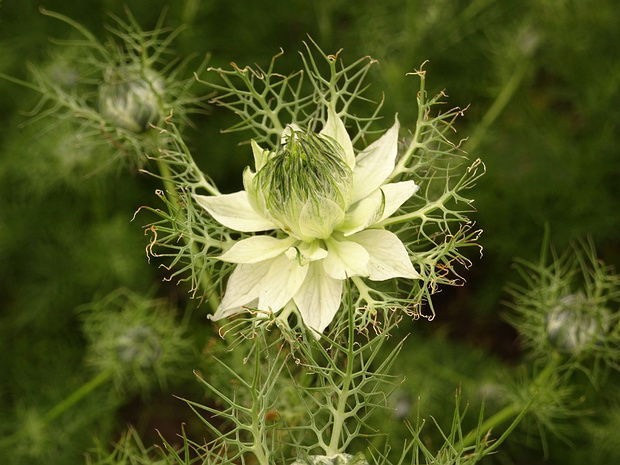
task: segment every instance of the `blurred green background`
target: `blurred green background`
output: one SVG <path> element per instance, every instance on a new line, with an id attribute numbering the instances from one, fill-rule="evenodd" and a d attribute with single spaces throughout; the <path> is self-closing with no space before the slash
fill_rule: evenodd
<path id="1" fill-rule="evenodd" d="M 227 68 L 230 64 L 268 66 L 271 57 L 284 49 L 278 70 L 286 74 L 302 67 L 298 52 L 310 35 L 326 52 L 338 52 L 347 63 L 367 54 L 379 61 L 370 78 L 373 96 L 385 95 L 384 116 L 398 112 L 403 127 L 412 127 L 416 116 L 417 79 L 406 75 L 424 64 L 431 94 L 446 88 L 449 106 L 469 107 L 457 128 L 465 150 L 484 161 L 488 171 L 473 192 L 484 255 L 472 251 L 473 268 L 462 273 L 469 283 L 461 288 L 443 290 L 436 300 L 437 316 L 433 322 L 414 322 L 415 337 L 434 339 L 426 355 L 444 366 L 453 363 L 452 375 L 444 377 L 447 408 L 452 409 L 451 391 L 463 380 L 476 378 L 480 366 L 511 365 L 520 357 L 514 331 L 502 321 L 504 286 L 515 277 L 510 265 L 514 256 L 533 259 L 539 254 L 545 223 L 550 226 L 552 241 L 560 250 L 579 237 L 591 235 L 603 261 L 618 264 L 620 256 L 620 90 L 620 6 L 616 0 L 405 0 L 227 1 L 5 0 L 0 3 L 0 71 L 29 81 L 28 62 L 44 68 L 53 62 L 56 49 L 49 38 L 69 38 L 73 33 L 68 26 L 39 13 L 39 6 L 72 17 L 103 39 L 109 12 L 123 18 L 125 5 L 146 31 L 154 27 L 166 7 L 166 27 L 186 26 L 172 46 L 180 56 L 211 54 L 210 66 Z M 168 282 L 153 290 L 165 273 L 146 261 L 143 227 L 150 219 L 146 216 L 130 221 L 140 205 L 155 205 L 157 181 L 133 170 L 101 175 L 82 165 L 79 152 L 62 137 L 71 129 L 46 120 L 24 125 L 39 96 L 32 91 L 0 79 L 0 433 L 5 435 L 46 411 L 93 376 L 83 364 L 87 344 L 76 308 L 123 286 L 143 294 L 154 292 L 178 302 L 181 309 L 189 305 L 185 289 Z M 130 422 L 149 441 L 156 441 L 155 428 L 173 436 L 191 413 L 171 395 L 199 396 L 190 371 L 203 362 L 200 353 L 215 335 L 201 308 L 191 314 L 196 354 L 186 359 L 186 372 L 146 397 L 133 393 L 122 398 L 97 391 L 70 414 L 64 415 L 52 432 L 33 429 L 30 445 L 12 448 L 13 463 L 83 463 L 83 452 L 91 447 L 94 435 L 110 441 Z M 209 114 L 196 117 L 187 137 L 199 164 L 225 191 L 239 187 L 241 169 L 251 162 L 251 153 L 237 145 L 249 135 L 219 133 L 236 121 L 226 109 L 212 108 Z M 532 444 L 515 456 L 518 447 L 509 447 L 510 457 L 491 458 L 499 463 L 543 463 L 541 448 Z M 579 463 L 593 443 L 581 444 L 581 454 L 557 442 L 546 463 Z M 474 367 L 457 359 L 464 347 Z"/>

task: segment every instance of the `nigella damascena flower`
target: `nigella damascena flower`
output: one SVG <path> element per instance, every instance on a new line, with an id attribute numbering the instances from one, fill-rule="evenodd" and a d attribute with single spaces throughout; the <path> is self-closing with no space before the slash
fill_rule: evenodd
<path id="1" fill-rule="evenodd" d="M 287 127 L 279 150 L 267 151 L 252 142 L 256 173 L 247 167 L 243 177 L 245 190 L 231 194 L 212 196 L 195 195 L 196 201 L 220 223 L 236 231 L 249 232 L 273 231 L 271 235 L 260 234 L 239 241 L 221 256 L 221 260 L 238 264 L 228 282 L 224 297 L 212 320 L 221 319 L 242 311 L 247 307 L 269 312 L 277 312 L 290 303 L 295 304 L 307 326 L 321 333 L 332 320 L 340 305 L 344 280 L 358 275 L 377 282 L 398 277 L 416 279 L 420 277 L 413 266 L 407 249 L 395 234 L 377 225 L 391 215 L 419 189 L 413 181 L 387 183 L 394 168 L 397 151 L 399 125 L 398 121 L 378 140 L 356 155 L 343 123 L 331 107 L 325 126 L 319 134 L 305 132 L 296 127 Z"/>
<path id="2" fill-rule="evenodd" d="M 112 121 L 119 127 L 136 133 L 140 133 L 148 129 L 151 123 L 156 123 L 160 117 L 160 100 L 165 88 L 164 80 L 154 71 L 148 68 L 142 70 L 135 66 L 128 66 L 124 67 L 111 68 L 106 71 L 105 78 L 99 89 L 99 109 L 103 116 Z"/>

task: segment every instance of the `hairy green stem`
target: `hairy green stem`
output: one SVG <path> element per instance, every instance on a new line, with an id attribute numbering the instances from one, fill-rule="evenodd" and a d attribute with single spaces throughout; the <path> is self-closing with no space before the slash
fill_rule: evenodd
<path id="1" fill-rule="evenodd" d="M 415 127 L 415 131 L 412 137 L 412 141 L 407 150 L 400 159 L 394 168 L 388 179 L 391 179 L 406 171 L 406 167 L 416 150 L 424 146 L 423 144 L 419 142 L 422 128 L 425 123 L 425 113 L 428 107 L 425 96 L 426 96 L 425 83 L 425 72 L 420 70 L 417 74 L 420 79 L 420 89 L 417 98 L 417 120 Z"/>
<path id="2" fill-rule="evenodd" d="M 171 198 L 172 202 L 178 204 L 179 199 L 176 185 L 171 179 L 171 173 L 170 169 L 166 163 L 157 157 L 156 160 L 157 164 L 165 190 Z M 220 304 L 220 300 L 216 293 L 208 291 L 207 302 L 213 314 L 215 313 Z M 201 273 L 200 280 L 204 290 L 208 290 L 213 288 L 211 278 L 207 272 Z M 244 363 L 240 351 L 232 351 L 234 362 L 239 366 Z M 228 332 L 224 332 L 222 336 L 230 348 L 233 343 L 233 335 Z M 193 256 L 197 257 L 199 252 L 195 243 L 191 244 Z M 188 238 L 183 238 L 186 242 Z"/>
<path id="3" fill-rule="evenodd" d="M 515 403 L 508 405 L 488 419 L 478 428 L 478 432 L 483 434 L 502 424 L 516 416 L 516 418 L 508 429 L 512 430 L 527 412 L 531 406 L 540 389 L 548 382 L 550 378 L 562 361 L 562 357 L 556 353 L 552 359 L 538 375 L 531 385 L 531 398 L 527 405 L 524 407 Z M 458 450 L 473 445 L 478 439 L 479 435 L 472 432 L 454 447 Z M 502 441 L 498 441 L 492 446 L 493 450 L 497 448 L 505 438 L 507 434 L 502 435 Z"/>
<path id="4" fill-rule="evenodd" d="M 487 111 L 480 122 L 476 127 L 466 143 L 466 148 L 468 152 L 474 152 L 478 147 L 481 141 L 485 136 L 491 126 L 497 119 L 508 104 L 519 87 L 526 73 L 529 62 L 524 59 L 516 65 L 516 69 L 511 75 L 510 79 L 506 82 L 492 104 Z"/>
<path id="5" fill-rule="evenodd" d="M 346 371 L 343 377 L 342 387 L 338 390 L 337 395 L 338 400 L 335 411 L 333 413 L 333 423 L 331 433 L 330 441 L 325 452 L 328 457 L 342 452 L 340 446 L 344 423 L 348 417 L 347 412 L 347 402 L 353 377 L 354 364 L 354 349 L 355 345 L 354 340 L 355 333 L 354 310 L 354 306 L 350 304 L 348 314 L 349 323 L 348 326 L 348 341 L 346 358 Z"/>
<path id="6" fill-rule="evenodd" d="M 165 190 L 172 200 L 172 203 L 178 204 L 179 199 L 175 184 L 171 180 L 171 173 L 169 167 L 161 159 L 157 158 L 156 159 L 158 167 Z M 208 304 L 212 311 L 215 312 L 220 304 L 219 299 L 215 293 L 210 292 L 207 298 Z M 210 276 L 206 273 L 203 272 L 200 277 L 203 288 L 207 290 L 212 288 L 212 284 Z M 192 252 L 195 256 L 199 253 L 196 244 L 191 244 Z"/>
<path id="7" fill-rule="evenodd" d="M 252 400 L 252 408 L 251 417 L 252 419 L 251 432 L 254 442 L 252 450 L 257 460 L 260 465 L 270 465 L 268 449 L 264 441 L 264 436 L 263 431 L 265 427 L 264 418 L 264 405 L 261 405 L 260 398 L 262 394 L 261 390 L 257 389 L 251 390 Z M 253 386 L 257 386 L 260 384 L 259 379 L 261 375 L 261 369 L 260 360 L 261 352 L 257 346 L 256 348 Z"/>
<path id="8" fill-rule="evenodd" d="M 420 218 L 426 219 L 430 213 L 444 206 L 450 199 L 454 197 L 454 193 L 456 192 L 456 187 L 454 190 L 444 193 L 441 197 L 434 201 L 428 203 L 423 207 L 415 211 L 401 215 L 393 216 L 387 218 L 376 224 L 379 226 L 385 227 L 386 226 L 405 222 L 409 222 L 415 219 Z"/>
<path id="9" fill-rule="evenodd" d="M 41 421 L 42 425 L 47 425 L 64 413 L 96 389 L 111 379 L 113 374 L 113 370 L 107 370 L 100 373 L 89 381 L 84 384 L 42 416 Z M 0 450 L 14 443 L 27 435 L 28 431 L 25 427 L 11 435 L 0 440 Z"/>

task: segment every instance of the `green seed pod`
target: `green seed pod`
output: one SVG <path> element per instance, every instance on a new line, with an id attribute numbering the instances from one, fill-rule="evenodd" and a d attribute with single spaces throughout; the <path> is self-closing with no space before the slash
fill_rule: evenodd
<path id="1" fill-rule="evenodd" d="M 273 220 L 280 224 L 283 230 L 290 232 L 303 240 L 323 239 L 329 237 L 335 225 L 342 221 L 349 202 L 353 178 L 352 170 L 345 161 L 343 150 L 336 141 L 325 136 L 299 131 L 292 131 L 280 149 L 270 155 L 253 180 L 254 187 L 259 197 L 259 202 Z M 303 224 L 303 220 L 310 217 L 321 222 L 320 226 Z"/>
<path id="2" fill-rule="evenodd" d="M 162 115 L 160 113 L 160 100 L 165 88 L 164 80 L 155 72 L 149 69 L 139 69 L 133 65 L 125 67 L 111 68 L 107 70 L 104 81 L 100 86 L 99 93 L 99 107 L 101 114 L 119 127 L 137 133 L 145 132 L 151 125 L 157 123 Z"/>

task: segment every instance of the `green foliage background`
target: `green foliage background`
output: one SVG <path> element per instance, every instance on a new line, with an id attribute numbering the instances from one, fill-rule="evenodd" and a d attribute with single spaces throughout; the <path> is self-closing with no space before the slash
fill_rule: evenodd
<path id="1" fill-rule="evenodd" d="M 427 367 L 422 378 L 412 364 L 405 387 L 429 402 L 427 409 L 436 417 L 453 410 L 452 394 L 460 382 L 476 401 L 476 389 L 520 357 L 513 330 L 501 321 L 505 284 L 515 277 L 510 263 L 517 256 L 532 260 L 539 252 L 545 223 L 550 225 L 552 242 L 560 249 L 580 236 L 590 235 L 606 263 L 618 263 L 620 256 L 620 216 L 618 209 L 620 166 L 620 7 L 615 0 L 436 0 L 198 1 L 5 1 L 0 4 L 0 71 L 28 80 L 27 61 L 44 67 L 53 61 L 51 37 L 66 38 L 73 34 L 66 25 L 40 14 L 39 5 L 79 21 L 98 36 L 104 35 L 108 11 L 123 18 L 126 5 L 145 30 L 153 28 L 165 7 L 167 27 L 187 26 L 173 45 L 180 56 L 211 53 L 210 66 L 227 68 L 229 63 L 265 65 L 283 48 L 279 69 L 300 69 L 298 51 L 309 34 L 327 53 L 343 49 L 341 57 L 348 62 L 368 54 L 380 62 L 370 79 L 377 100 L 385 93 L 384 116 L 398 112 L 403 128 L 415 122 L 417 82 L 407 75 L 425 62 L 431 94 L 446 88 L 450 105 L 470 106 L 460 124 L 458 136 L 471 138 L 462 147 L 487 165 L 487 172 L 474 191 L 477 224 L 483 231 L 484 257 L 471 256 L 474 266 L 463 274 L 469 282 L 463 288 L 447 290 L 436 300 L 437 319 L 413 323 L 414 337 L 404 346 L 416 348 L 407 359 Z M 94 375 L 84 363 L 87 345 L 76 309 L 122 286 L 143 294 L 155 293 L 177 302 L 181 309 L 192 306 L 183 287 L 161 282 L 163 272 L 146 261 L 143 228 L 150 218 L 131 219 L 139 206 L 156 204 L 157 181 L 134 171 L 93 172 L 93 166 L 105 165 L 110 148 L 73 147 L 66 124 L 46 128 L 47 120 L 25 125 L 38 96 L 5 80 L 0 82 L 0 434 L 7 435 L 47 411 Z M 93 444 L 93 436 L 113 441 L 130 422 L 147 442 L 156 441 L 155 428 L 171 438 L 191 413 L 171 395 L 201 397 L 192 369 L 210 370 L 205 354 L 212 353 L 216 334 L 200 308 L 189 315 L 194 354 L 187 357 L 165 387 L 153 389 L 149 396 L 100 389 L 58 420 L 52 431 L 33 429 L 26 451 L 16 445 L 10 452 L 16 464 L 44 457 L 48 464 L 83 463 L 82 453 Z M 244 135 L 219 133 L 236 121 L 226 110 L 212 107 L 210 114 L 196 117 L 188 135 L 197 162 L 226 193 L 239 187 L 241 170 L 252 161 L 249 149 L 238 146 Z M 552 440 L 548 463 L 578 463 L 600 445 L 588 439 L 576 440 L 577 450 Z M 516 440 L 496 463 L 543 463 L 543 454 L 539 446 Z M 599 436 L 620 439 L 618 430 L 602 432 Z M 101 161 L 87 165 L 79 155 Z M 602 457 L 619 457 L 617 448 Z"/>

